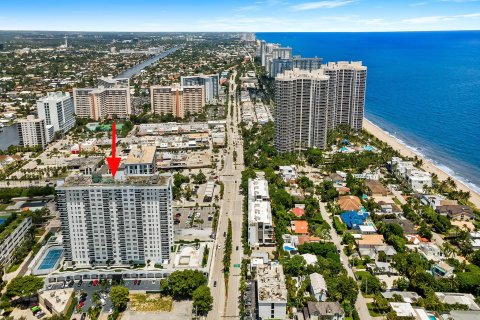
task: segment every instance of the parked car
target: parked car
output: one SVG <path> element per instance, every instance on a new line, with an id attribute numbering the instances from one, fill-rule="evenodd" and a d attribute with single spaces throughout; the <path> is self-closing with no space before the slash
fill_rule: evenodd
<path id="1" fill-rule="evenodd" d="M 216 287 L 217 283 L 217 281 L 214 281 L 214 287 Z"/>
<path id="2" fill-rule="evenodd" d="M 85 314 L 87 313 L 82 313 L 80 320 L 85 320 L 87 315 Z"/>

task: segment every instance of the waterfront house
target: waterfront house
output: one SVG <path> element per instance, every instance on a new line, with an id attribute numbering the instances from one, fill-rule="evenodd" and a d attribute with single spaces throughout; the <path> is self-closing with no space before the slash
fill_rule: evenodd
<path id="1" fill-rule="evenodd" d="M 440 215 L 447 216 L 450 220 L 463 221 L 468 221 L 473 219 L 474 217 L 473 211 L 471 207 L 469 206 L 464 205 L 460 205 L 456 204 L 458 205 L 445 205 L 437 207 L 436 210 Z"/>
<path id="2" fill-rule="evenodd" d="M 344 223 L 346 224 L 349 229 L 363 225 L 365 221 L 368 217 L 368 213 L 364 212 L 352 211 L 346 211 L 341 214 L 341 218 Z"/>

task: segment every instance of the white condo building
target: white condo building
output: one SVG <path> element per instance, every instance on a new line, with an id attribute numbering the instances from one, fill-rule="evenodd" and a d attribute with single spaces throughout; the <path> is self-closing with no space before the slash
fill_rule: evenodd
<path id="1" fill-rule="evenodd" d="M 267 245 L 274 245 L 274 234 L 271 209 L 268 186 L 268 182 L 262 178 L 256 178 L 254 179 L 249 179 L 248 184 L 248 241 L 250 246 Z"/>
<path id="2" fill-rule="evenodd" d="M 44 149 L 53 138 L 54 132 L 53 126 L 51 125 L 47 127 L 44 119 L 36 119 L 33 115 L 29 115 L 26 119 L 22 119 L 18 120 L 17 127 L 19 135 L 20 141 L 21 146 L 29 147 L 40 146 Z"/>
<path id="3" fill-rule="evenodd" d="M 104 265 L 108 264 L 117 265 L 124 265 L 132 263 L 163 263 L 170 258 L 170 249 L 173 244 L 172 187 L 172 178 L 170 174 L 160 175 L 129 176 L 124 181 L 120 182 L 109 179 L 105 181 L 94 179 L 90 176 L 77 175 L 68 177 L 65 182 L 56 187 L 65 254 L 65 260 L 77 266 L 90 266 L 94 264 Z"/>
<path id="4" fill-rule="evenodd" d="M 0 264 L 4 267 L 8 266 L 12 261 L 13 253 L 23 242 L 32 226 L 32 221 L 30 217 L 25 217 L 12 232 L 1 241 L 0 246 Z"/>
<path id="5" fill-rule="evenodd" d="M 37 110 L 39 119 L 44 119 L 47 126 L 52 125 L 55 132 L 61 132 L 66 133 L 75 125 L 74 108 L 73 100 L 69 93 L 56 92 L 54 93 L 48 93 L 48 95 L 38 100 L 37 101 Z"/>
<path id="6" fill-rule="evenodd" d="M 415 192 L 422 193 L 426 192 L 424 187 L 430 188 L 432 185 L 432 177 L 430 173 L 426 172 L 415 167 L 413 161 L 404 161 L 398 157 L 393 157 L 391 161 L 391 165 L 394 172 L 399 176 L 407 181 L 407 182 Z"/>

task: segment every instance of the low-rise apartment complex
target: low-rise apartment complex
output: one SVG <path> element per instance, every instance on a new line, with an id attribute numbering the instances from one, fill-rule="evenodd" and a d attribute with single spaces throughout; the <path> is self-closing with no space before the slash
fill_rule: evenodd
<path id="1" fill-rule="evenodd" d="M 17 218 L 19 222 L 13 221 L 16 225 L 10 233 L 6 230 L 0 234 L 0 264 L 4 266 L 8 266 L 12 261 L 12 257 L 15 250 L 24 240 L 29 231 L 32 226 L 32 221 L 30 217 L 26 217 L 22 218 Z"/>
<path id="2" fill-rule="evenodd" d="M 249 179 L 248 184 L 248 241 L 250 246 L 269 245 L 274 245 L 274 234 L 271 209 L 268 186 L 268 182 L 262 178 L 256 178 L 254 179 Z"/>

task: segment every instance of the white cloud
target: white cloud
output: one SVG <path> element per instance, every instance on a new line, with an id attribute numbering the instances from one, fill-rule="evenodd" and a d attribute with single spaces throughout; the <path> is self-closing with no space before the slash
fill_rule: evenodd
<path id="1" fill-rule="evenodd" d="M 347 5 L 356 2 L 353 0 L 329 0 L 331 1 L 326 1 L 308 2 L 302 3 L 295 5 L 291 6 L 292 9 L 296 11 L 302 11 L 320 9 L 335 8 L 345 6 Z"/>
<path id="2" fill-rule="evenodd" d="M 410 4 L 410 6 L 423 6 L 428 4 L 428 2 L 418 2 Z"/>
<path id="3" fill-rule="evenodd" d="M 412 18 L 405 19 L 401 20 L 401 22 L 409 24 L 423 24 L 436 23 L 444 21 L 449 21 L 461 19 L 472 18 L 478 18 L 480 17 L 480 13 L 474 13 L 470 14 L 457 15 L 445 16 L 428 16 Z"/>
<path id="4" fill-rule="evenodd" d="M 233 11 L 241 12 L 250 11 L 256 11 L 260 9 L 260 6 L 256 5 L 251 5 L 247 6 L 239 7 L 233 9 Z"/>

